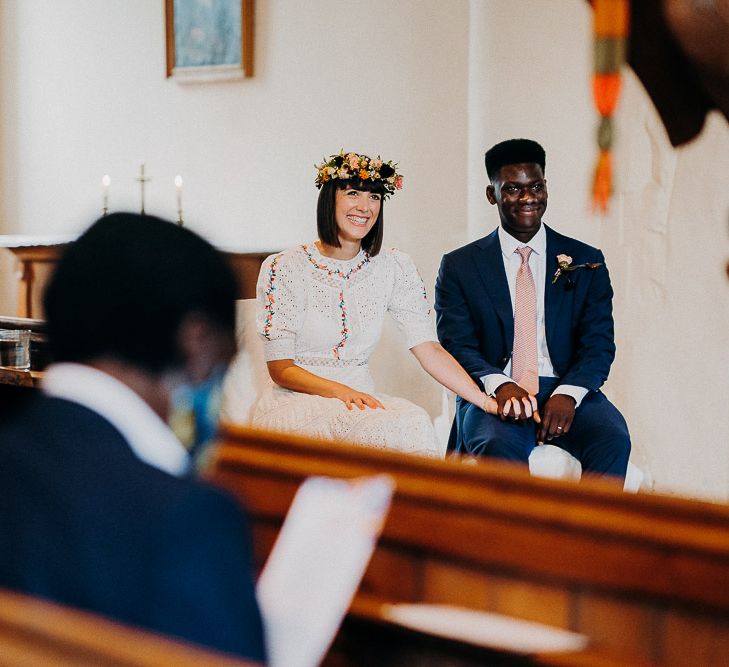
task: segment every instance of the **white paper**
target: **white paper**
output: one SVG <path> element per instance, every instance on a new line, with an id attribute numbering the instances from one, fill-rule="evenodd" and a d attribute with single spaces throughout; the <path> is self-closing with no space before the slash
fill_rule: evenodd
<path id="1" fill-rule="evenodd" d="M 498 614 L 445 605 L 421 604 L 384 605 L 383 613 L 386 619 L 390 621 L 414 630 L 479 646 L 522 654 L 577 651 L 585 649 L 589 641 L 587 636 L 546 625 Z"/>
<path id="2" fill-rule="evenodd" d="M 257 585 L 257 595 L 265 626 L 269 663 L 273 667 L 314 667 L 320 663 L 334 638 L 356 591 L 372 554 L 386 516 L 394 489 L 394 481 L 387 475 L 348 481 L 317 477 L 306 480 L 299 488 Z"/>

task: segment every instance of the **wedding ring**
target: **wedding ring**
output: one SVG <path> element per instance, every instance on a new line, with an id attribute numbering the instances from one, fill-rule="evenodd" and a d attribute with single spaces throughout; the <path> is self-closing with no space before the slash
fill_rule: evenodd
<path id="1" fill-rule="evenodd" d="M 563 430 L 563 427 L 559 426 L 555 428 L 557 429 L 555 430 L 559 430 L 559 431 Z"/>

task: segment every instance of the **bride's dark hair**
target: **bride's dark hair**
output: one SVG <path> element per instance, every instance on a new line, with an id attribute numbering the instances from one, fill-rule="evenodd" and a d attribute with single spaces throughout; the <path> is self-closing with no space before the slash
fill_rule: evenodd
<path id="1" fill-rule="evenodd" d="M 323 184 L 319 192 L 317 207 L 317 228 L 319 239 L 324 243 L 333 247 L 340 247 L 338 235 L 338 229 L 335 216 L 335 199 L 337 190 L 352 189 L 361 191 L 372 192 L 382 195 L 386 192 L 383 182 L 364 181 L 360 179 L 348 179 L 344 180 L 334 179 Z M 383 236 L 383 225 L 384 197 L 381 201 L 380 211 L 377 219 L 372 228 L 362 240 L 362 247 L 370 256 L 374 257 L 380 252 Z"/>

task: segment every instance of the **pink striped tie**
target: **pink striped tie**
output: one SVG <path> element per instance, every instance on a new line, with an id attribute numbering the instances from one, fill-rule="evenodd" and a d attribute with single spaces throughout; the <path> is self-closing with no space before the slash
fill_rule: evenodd
<path id="1" fill-rule="evenodd" d="M 516 249 L 522 260 L 516 279 L 514 327 L 514 341 L 512 361 L 512 377 L 516 383 L 531 394 L 537 395 L 539 384 L 537 348 L 537 318 L 536 291 L 533 276 L 528 261 L 533 249 L 528 246 Z"/>

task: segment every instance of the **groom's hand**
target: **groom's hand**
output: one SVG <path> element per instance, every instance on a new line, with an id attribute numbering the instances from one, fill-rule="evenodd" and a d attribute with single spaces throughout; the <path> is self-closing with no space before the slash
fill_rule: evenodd
<path id="1" fill-rule="evenodd" d="M 505 420 L 522 422 L 533 418 L 538 424 L 540 420 L 535 397 L 528 394 L 529 393 L 515 383 L 511 382 L 506 382 L 498 387 L 495 392 L 495 396 L 497 404 L 497 413 L 503 422 Z"/>
<path id="2" fill-rule="evenodd" d="M 563 394 L 554 394 L 547 401 L 543 407 L 543 417 L 541 425 L 537 435 L 537 441 L 538 445 L 542 445 L 557 437 L 569 432 L 571 426 L 574 418 L 576 407 L 575 399 L 570 396 Z"/>

